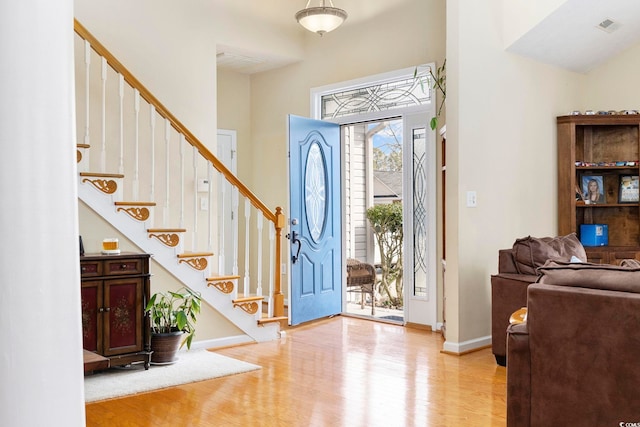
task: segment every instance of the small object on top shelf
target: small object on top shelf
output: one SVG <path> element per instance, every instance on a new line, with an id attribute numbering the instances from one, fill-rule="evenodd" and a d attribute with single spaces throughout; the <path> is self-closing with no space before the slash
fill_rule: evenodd
<path id="1" fill-rule="evenodd" d="M 611 161 L 591 162 L 578 160 L 574 162 L 576 167 L 638 167 L 638 161 Z"/>
<path id="2" fill-rule="evenodd" d="M 586 110 L 585 113 L 585 115 L 595 115 L 595 112 L 592 110 Z"/>

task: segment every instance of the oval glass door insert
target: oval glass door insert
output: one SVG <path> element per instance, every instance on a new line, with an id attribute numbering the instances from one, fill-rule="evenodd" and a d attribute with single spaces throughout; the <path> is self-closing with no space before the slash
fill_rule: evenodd
<path id="1" fill-rule="evenodd" d="M 326 211 L 326 180 L 325 168 L 322 154 L 319 145 L 314 141 L 310 147 L 307 156 L 304 189 L 305 187 L 305 206 L 307 222 L 312 239 L 316 242 L 320 239 L 325 221 Z"/>

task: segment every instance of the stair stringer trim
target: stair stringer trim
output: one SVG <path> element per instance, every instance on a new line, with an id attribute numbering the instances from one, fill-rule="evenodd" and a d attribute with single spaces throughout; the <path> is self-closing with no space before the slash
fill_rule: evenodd
<path id="1" fill-rule="evenodd" d="M 202 294 L 202 299 L 255 341 L 262 342 L 274 340 L 279 338 L 279 324 L 258 325 L 255 317 L 233 307 L 232 297 L 219 291 L 213 287 L 208 287 L 206 278 L 210 276 L 209 267 L 204 271 L 197 271 L 183 263 L 179 263 L 174 248 L 169 248 L 156 240 L 148 237 L 146 222 L 139 222 L 122 213 L 118 213 L 111 197 L 105 196 L 89 185 L 81 183 L 79 178 L 78 189 L 78 197 L 91 209 L 123 234 L 143 251 L 150 254 L 155 261 L 186 286 Z"/>

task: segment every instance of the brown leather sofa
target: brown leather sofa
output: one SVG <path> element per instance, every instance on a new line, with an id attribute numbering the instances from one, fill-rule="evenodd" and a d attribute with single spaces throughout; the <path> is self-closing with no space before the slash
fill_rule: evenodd
<path id="1" fill-rule="evenodd" d="M 528 287 L 526 323 L 508 326 L 507 411 L 507 427 L 585 426 L 615 426 L 640 425 L 640 266 L 639 262 L 632 260 L 619 266 L 610 265 L 549 262 L 539 269 L 541 275 L 539 282 Z"/>
<path id="2" fill-rule="evenodd" d="M 536 238 L 531 236 L 517 239 L 514 243 L 512 248 L 499 250 L 498 274 L 491 276 L 492 324 L 492 351 L 498 364 L 506 367 L 506 332 L 511 314 L 517 310 L 527 305 L 527 287 L 536 281 L 538 276 L 537 269 L 550 259 L 562 261 L 568 261 L 574 256 L 583 262 L 587 260 L 584 248 L 574 233 L 565 236 Z"/>

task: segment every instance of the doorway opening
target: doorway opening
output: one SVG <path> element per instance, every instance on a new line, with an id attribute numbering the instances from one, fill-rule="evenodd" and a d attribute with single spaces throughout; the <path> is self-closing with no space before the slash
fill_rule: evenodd
<path id="1" fill-rule="evenodd" d="M 341 129 L 345 150 L 344 156 L 345 183 L 350 184 L 345 187 L 345 246 L 348 263 L 345 314 L 360 316 L 398 323 L 404 323 L 403 248 L 403 135 L 402 118 L 397 118 L 345 125 Z M 374 271 L 373 281 L 369 283 L 368 276 L 361 280 L 352 279 L 350 272 L 363 270 L 351 270 L 351 266 L 360 262 Z"/>
<path id="2" fill-rule="evenodd" d="M 435 64 L 425 64 L 419 66 L 312 89 L 312 118 L 341 125 L 342 198 L 343 270 L 343 313 L 364 316 L 401 323 L 437 328 L 437 294 L 436 235 L 436 135 L 429 125 L 430 120 L 435 114 L 435 94 L 432 89 L 431 72 Z M 399 252 L 387 262 L 387 270 L 383 269 L 383 254 L 380 248 L 380 236 L 375 235 L 378 226 L 367 219 L 367 210 L 385 204 L 390 207 L 388 214 L 393 216 L 394 211 L 400 217 L 402 237 Z M 357 287 L 349 286 L 348 272 L 351 259 L 375 267 L 375 292 L 357 292 Z M 399 150 L 393 151 L 388 139 L 393 140 Z M 374 149 L 380 165 L 374 168 Z M 393 313 L 384 313 L 382 307 L 393 309 Z M 401 185 L 393 184 L 399 176 Z M 396 271 L 388 271 L 396 266 Z"/>

